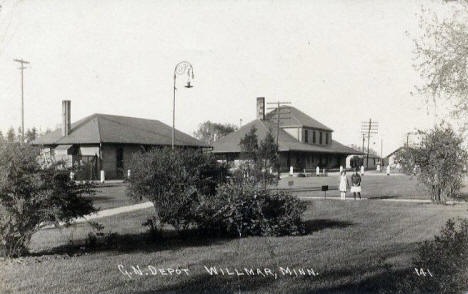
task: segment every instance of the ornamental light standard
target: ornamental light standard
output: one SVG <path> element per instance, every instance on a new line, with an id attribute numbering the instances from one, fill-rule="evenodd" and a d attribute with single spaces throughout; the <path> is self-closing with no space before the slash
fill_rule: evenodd
<path id="1" fill-rule="evenodd" d="M 186 61 L 182 61 L 175 66 L 174 72 L 173 103 L 173 117 L 172 138 L 172 148 L 174 151 L 175 137 L 175 111 L 176 89 L 176 79 L 177 75 L 181 75 L 185 73 L 187 73 L 188 78 L 187 80 L 187 84 L 184 86 L 187 88 L 192 88 L 191 81 L 194 77 L 193 69 L 192 65 L 188 62 Z"/>

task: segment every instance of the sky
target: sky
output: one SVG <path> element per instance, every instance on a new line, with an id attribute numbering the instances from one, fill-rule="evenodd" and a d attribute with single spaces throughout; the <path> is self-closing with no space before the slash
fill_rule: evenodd
<path id="1" fill-rule="evenodd" d="M 156 119 L 172 125 L 173 81 L 174 67 L 179 61 L 188 60 L 193 66 L 195 78 L 192 89 L 183 88 L 186 75 L 177 77 L 176 128 L 192 135 L 199 124 L 207 120 L 223 123 L 244 124 L 255 119 L 256 97 L 266 97 L 266 102 L 286 101 L 334 130 L 333 138 L 342 143 L 361 145 L 361 121 L 379 121 L 379 134 L 371 139 L 371 149 L 382 150 L 384 156 L 402 145 L 408 131 L 431 127 L 436 119 L 433 110 L 426 106 L 422 97 L 410 94 L 420 82 L 418 73 L 412 67 L 414 56 L 413 37 L 419 34 L 417 15 L 422 5 L 436 7 L 441 4 L 437 1 L 409 1 L 405 0 L 383 1 L 346 0 L 314 1 L 244 1 L 240 0 L 208 1 L 53 0 L 3 0 L 0 13 L 0 128 L 4 133 L 11 125 L 17 129 L 21 124 L 21 102 L 20 73 L 14 57 L 32 62 L 24 72 L 25 110 L 25 128 L 55 129 L 61 122 L 61 100 L 71 100 L 72 122 L 97 112 L 102 113 Z"/>

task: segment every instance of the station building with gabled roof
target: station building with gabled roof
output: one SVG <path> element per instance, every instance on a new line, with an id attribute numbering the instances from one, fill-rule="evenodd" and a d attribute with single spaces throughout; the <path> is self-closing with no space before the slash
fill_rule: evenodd
<path id="1" fill-rule="evenodd" d="M 264 139 L 269 131 L 276 139 L 278 132 L 278 146 L 280 157 L 280 167 L 281 171 L 287 171 L 291 166 L 297 171 L 301 171 L 305 169 L 314 169 L 318 166 L 321 168 L 337 168 L 346 166 L 346 159 L 351 155 L 362 155 L 362 152 L 357 151 L 340 143 L 333 139 L 333 130 L 292 106 L 282 106 L 273 110 L 269 113 L 265 114 L 265 98 L 259 97 L 257 100 L 257 119 L 256 119 L 241 127 L 239 130 L 221 138 L 213 144 L 213 152 L 219 160 L 223 160 L 232 161 L 239 160 L 241 155 L 240 141 L 252 128 L 256 128 L 256 133 L 259 141 Z M 278 115 L 280 116 L 279 123 L 279 133 L 278 130 Z"/>
<path id="2" fill-rule="evenodd" d="M 156 120 L 104 114 L 92 114 L 71 124 L 71 101 L 62 101 L 62 127 L 33 141 L 33 145 L 40 146 L 45 155 L 56 160 L 64 160 L 73 165 L 87 165 L 92 170 L 89 172 L 91 179 L 97 179 L 100 170 L 104 170 L 106 179 L 116 179 L 123 178 L 126 174 L 132 154 L 138 151 L 157 146 L 171 146 L 172 141 L 172 127 Z M 206 144 L 189 135 L 175 129 L 175 146 L 186 148 L 209 148 Z"/>

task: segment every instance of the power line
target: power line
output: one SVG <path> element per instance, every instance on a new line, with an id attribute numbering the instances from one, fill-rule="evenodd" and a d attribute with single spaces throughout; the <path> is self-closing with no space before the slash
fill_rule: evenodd
<path id="1" fill-rule="evenodd" d="M 378 134 L 378 122 L 373 122 L 370 118 L 368 122 L 362 122 L 361 125 L 361 133 L 363 136 L 363 150 L 364 148 L 364 143 L 366 132 L 368 139 L 367 145 L 366 167 L 368 170 L 369 164 L 370 139 L 371 135 Z"/>
<path id="2" fill-rule="evenodd" d="M 276 146 L 277 159 L 278 161 L 280 160 L 279 151 L 279 141 L 280 121 L 282 119 L 290 119 L 290 117 L 281 117 L 281 114 L 290 114 L 290 111 L 281 113 L 282 110 L 281 108 L 282 106 L 291 104 L 291 102 L 284 102 L 278 101 L 276 102 L 269 102 L 266 104 L 274 105 L 278 106 L 276 108 L 275 114 L 272 115 L 272 119 L 275 115 L 276 113 L 277 127 Z M 280 170 L 279 161 L 278 164 L 278 175 L 277 173 L 278 181 L 280 178 Z M 287 110 L 285 109 L 283 109 L 283 110 Z"/>

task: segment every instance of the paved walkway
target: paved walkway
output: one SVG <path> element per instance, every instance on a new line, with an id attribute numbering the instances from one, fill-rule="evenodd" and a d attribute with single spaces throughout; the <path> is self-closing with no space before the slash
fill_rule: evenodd
<path id="1" fill-rule="evenodd" d="M 133 205 L 125 206 L 109 209 L 102 210 L 92 214 L 82 217 L 75 219 L 75 220 L 71 222 L 75 224 L 77 223 L 81 223 L 101 218 L 115 215 L 144 209 L 149 208 L 154 206 L 151 202 L 143 202 L 145 203 L 141 203 Z M 49 225 L 42 227 L 42 229 L 51 228 L 55 227 L 53 226 L 55 225 Z M 59 225 L 64 225 L 64 223 L 60 221 Z"/>

